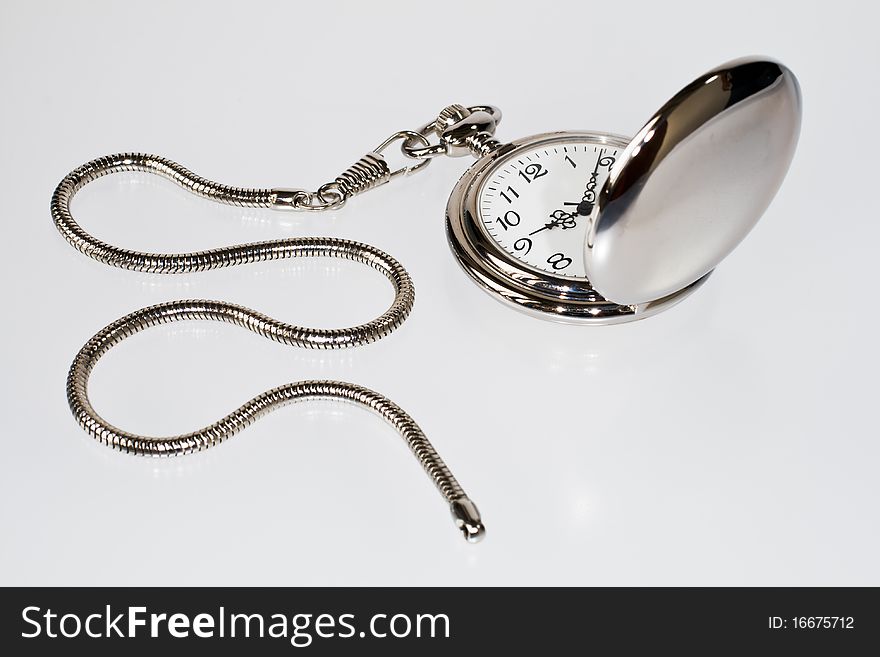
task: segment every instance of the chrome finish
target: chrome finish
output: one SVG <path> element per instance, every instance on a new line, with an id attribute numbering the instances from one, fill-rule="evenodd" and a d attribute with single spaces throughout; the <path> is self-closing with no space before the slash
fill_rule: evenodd
<path id="1" fill-rule="evenodd" d="M 365 264 L 387 276 L 396 293 L 391 306 L 378 318 L 357 327 L 334 329 L 314 329 L 287 324 L 250 309 L 222 301 L 194 300 L 173 301 L 143 308 L 113 322 L 93 336 L 79 351 L 71 366 L 67 381 L 67 400 L 78 423 L 99 442 L 127 453 L 155 456 L 183 455 L 217 445 L 271 410 L 295 401 L 322 398 L 352 401 L 375 411 L 398 431 L 449 504 L 459 529 L 469 541 L 479 540 L 484 531 L 478 511 L 413 419 L 391 400 L 360 385 L 336 381 L 302 381 L 275 388 L 257 396 L 213 424 L 185 434 L 169 437 L 146 437 L 127 432 L 108 423 L 94 410 L 88 396 L 88 379 L 96 363 L 110 348 L 132 335 L 157 324 L 190 320 L 231 322 L 275 341 L 304 348 L 335 349 L 357 346 L 382 339 L 402 324 L 414 304 L 414 287 L 409 274 L 394 258 L 371 246 L 347 240 L 330 238 L 293 238 L 238 245 L 185 254 L 161 254 L 132 251 L 104 243 L 81 228 L 70 213 L 70 201 L 84 185 L 107 174 L 128 171 L 141 171 L 164 176 L 195 194 L 231 205 L 268 208 L 281 203 L 293 204 L 299 191 L 237 188 L 218 184 L 196 175 L 175 162 L 155 155 L 125 153 L 102 157 L 82 165 L 63 178 L 52 196 L 51 213 L 58 230 L 73 247 L 96 260 L 125 269 L 158 273 L 185 273 L 260 261 L 297 257 L 325 257 L 344 258 Z M 317 193 L 325 203 L 336 193 L 346 194 L 346 182 Z M 405 138 L 410 133 L 399 133 L 397 138 Z"/>
<path id="2" fill-rule="evenodd" d="M 484 140 L 494 135 L 500 116 L 500 111 L 472 110 L 458 121 L 451 124 L 440 132 L 440 142 L 446 145 L 446 154 L 453 157 L 470 155 L 474 153 L 474 144 L 483 144 Z"/>
<path id="3" fill-rule="evenodd" d="M 604 297 L 625 304 L 638 304 L 675 293 L 707 274 L 740 243 L 768 207 L 787 173 L 798 139 L 801 117 L 801 96 L 798 83 L 791 71 L 779 63 L 751 58 L 731 62 L 700 76 L 659 109 L 624 150 L 600 194 L 585 248 L 587 276 Z"/>
<path id="4" fill-rule="evenodd" d="M 473 502 L 466 498 L 462 498 L 451 504 L 451 511 L 456 524 L 469 542 L 476 542 L 482 539 L 485 529 L 482 523 L 479 512 Z"/>
<path id="5" fill-rule="evenodd" d="M 313 194 L 307 190 L 298 188 L 275 188 L 270 190 L 269 203 L 269 207 L 276 209 L 283 209 L 298 210 L 303 205 L 311 205 L 310 195 Z"/>
<path id="6" fill-rule="evenodd" d="M 520 152 L 536 146 L 581 139 L 623 148 L 630 142 L 627 138 L 609 134 L 586 132 L 552 132 L 520 139 L 498 148 L 476 162 L 457 183 L 447 205 L 446 218 L 448 239 L 452 250 L 462 268 L 479 286 L 497 299 L 531 315 L 566 323 L 613 324 L 638 320 L 657 313 L 679 302 L 699 287 L 708 275 L 677 293 L 641 304 L 629 305 L 610 302 L 595 290 L 589 280 L 557 276 L 534 269 L 501 249 L 481 228 L 477 203 L 481 186 L 494 169 Z"/>
<path id="7" fill-rule="evenodd" d="M 501 110 L 492 106 L 479 106 L 465 107 L 457 104 L 448 106 L 431 122 L 421 127 L 417 132 L 424 136 L 432 134 L 439 136 L 439 144 L 417 147 L 413 139 L 407 139 L 402 146 L 403 152 L 410 157 L 423 158 L 444 155 L 455 157 L 470 155 L 481 157 L 501 146 L 501 143 L 493 139 L 498 124 L 502 117 Z"/>

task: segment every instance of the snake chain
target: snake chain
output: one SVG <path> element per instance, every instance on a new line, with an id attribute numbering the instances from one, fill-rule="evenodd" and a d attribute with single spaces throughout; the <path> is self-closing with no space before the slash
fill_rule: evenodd
<path id="1" fill-rule="evenodd" d="M 414 304 L 414 287 L 408 272 L 391 256 L 369 245 L 343 239 L 309 237 L 272 240 L 180 254 L 162 254 L 133 251 L 104 243 L 84 230 L 70 214 L 70 201 L 83 186 L 107 174 L 137 170 L 165 177 L 198 196 L 231 205 L 264 208 L 274 207 L 278 190 L 237 188 L 212 182 L 163 157 L 137 153 L 123 153 L 97 158 L 73 170 L 61 180 L 51 199 L 51 213 L 56 226 L 65 239 L 80 252 L 103 263 L 125 269 L 155 273 L 186 273 L 261 261 L 300 257 L 328 257 L 349 259 L 370 266 L 388 278 L 396 291 L 393 303 L 382 315 L 364 324 L 350 328 L 320 329 L 293 326 L 242 306 L 221 301 L 179 300 L 146 307 L 120 318 L 99 331 L 78 352 L 68 373 L 67 399 L 76 421 L 98 441 L 115 449 L 139 455 L 163 456 L 185 454 L 215 446 L 268 412 L 286 404 L 307 399 L 331 399 L 352 401 L 375 411 L 398 431 L 449 504 L 458 527 L 469 541 L 477 541 L 485 533 L 479 513 L 417 424 L 405 411 L 383 395 L 356 384 L 334 381 L 301 381 L 274 388 L 255 397 L 215 423 L 189 433 L 170 437 L 150 437 L 137 435 L 112 426 L 95 411 L 88 397 L 88 379 L 96 363 L 108 350 L 130 336 L 154 325 L 189 320 L 209 320 L 233 323 L 275 341 L 304 348 L 337 349 L 362 345 L 384 338 L 404 322 Z"/>

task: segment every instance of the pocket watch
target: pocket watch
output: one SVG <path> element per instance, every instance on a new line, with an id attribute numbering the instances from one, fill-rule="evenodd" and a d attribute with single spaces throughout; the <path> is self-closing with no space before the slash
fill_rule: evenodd
<path id="1" fill-rule="evenodd" d="M 652 115 L 632 139 L 602 132 L 555 132 L 526 137 L 504 145 L 488 137 L 501 115 L 483 108 L 459 113 L 457 124 L 441 117 L 441 140 L 464 145 L 481 157 L 456 184 L 446 210 L 448 240 L 459 264 L 476 283 L 495 298 L 536 316 L 562 321 L 604 325 L 637 320 L 667 309 L 700 288 L 717 264 L 737 246 L 766 210 L 785 176 L 794 153 L 800 129 L 801 99 L 798 82 L 789 69 L 776 62 L 754 58 L 738 60 L 711 70 L 684 87 Z"/>
<path id="2" fill-rule="evenodd" d="M 175 274 L 291 257 L 336 257 L 358 261 L 386 275 L 396 293 L 387 311 L 359 327 L 316 329 L 286 323 L 224 300 L 184 299 L 142 308 L 108 324 L 84 345 L 73 360 L 67 380 L 67 400 L 77 422 L 99 442 L 128 453 L 157 456 L 185 454 L 217 445 L 272 409 L 303 399 L 330 398 L 354 402 L 373 410 L 395 427 L 447 502 L 456 525 L 470 542 L 479 540 L 485 530 L 478 510 L 411 416 L 385 396 L 353 383 L 334 381 L 298 381 L 264 392 L 210 425 L 172 437 L 142 436 L 110 425 L 92 406 L 88 393 L 89 375 L 103 354 L 130 335 L 162 323 L 197 320 L 231 322 L 280 343 L 314 349 L 349 348 L 384 338 L 405 321 L 414 301 L 414 285 L 401 263 L 373 246 L 336 238 L 298 237 L 235 245 L 188 253 L 148 253 L 110 245 L 85 231 L 71 214 L 71 202 L 81 187 L 105 175 L 134 170 L 161 175 L 199 196 L 238 206 L 310 211 L 336 210 L 353 196 L 426 167 L 438 155 L 478 157 L 455 186 L 446 209 L 447 234 L 454 255 L 466 273 L 495 298 L 537 316 L 554 320 L 602 324 L 636 320 L 668 308 L 693 292 L 754 225 L 770 203 L 786 173 L 797 143 L 801 111 L 800 91 L 793 73 L 777 62 L 753 58 L 735 61 L 710 71 L 683 88 L 645 123 L 632 139 L 599 132 L 553 132 L 503 143 L 493 137 L 502 114 L 495 107 L 450 105 L 421 129 L 397 131 L 333 180 L 312 191 L 286 188 L 248 189 L 213 182 L 162 156 L 127 152 L 95 158 L 65 175 L 52 196 L 51 213 L 57 229 L 72 246 L 90 257 L 115 267 L 152 273 Z M 395 143 L 411 164 L 392 171 L 382 152 Z"/>

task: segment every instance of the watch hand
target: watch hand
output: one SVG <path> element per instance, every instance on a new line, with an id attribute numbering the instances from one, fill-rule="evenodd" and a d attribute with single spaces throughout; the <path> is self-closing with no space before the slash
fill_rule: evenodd
<path id="1" fill-rule="evenodd" d="M 577 214 L 571 214 L 563 210 L 555 210 L 550 216 L 554 221 L 553 223 L 564 228 L 570 228 L 575 227 L 576 223 Z"/>
<path id="2" fill-rule="evenodd" d="M 547 223 L 542 227 L 528 234 L 531 236 L 544 230 L 560 227 L 563 229 L 567 229 L 576 227 L 576 220 L 577 216 L 569 213 L 563 210 L 556 210 L 550 215 L 553 220 Z"/>
<path id="3" fill-rule="evenodd" d="M 600 165 L 609 167 L 609 170 L 614 161 L 614 157 L 605 156 L 605 149 L 601 149 L 594 168 L 591 174 L 581 201 L 577 203 L 566 202 L 565 205 L 576 205 L 576 214 L 580 216 L 590 216 L 594 208 L 596 196 L 596 189 Z"/>
<path id="4" fill-rule="evenodd" d="M 529 232 L 529 236 L 532 236 L 540 232 L 549 228 L 552 228 L 552 224 L 546 224 L 546 225 L 530 233 Z"/>

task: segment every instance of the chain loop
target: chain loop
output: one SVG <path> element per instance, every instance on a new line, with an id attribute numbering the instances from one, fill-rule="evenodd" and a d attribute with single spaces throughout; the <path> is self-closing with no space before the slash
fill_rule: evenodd
<path id="1" fill-rule="evenodd" d="M 315 192 L 302 189 L 289 189 L 277 188 L 271 190 L 270 198 L 272 207 L 278 209 L 291 209 L 301 211 L 312 211 L 317 212 L 338 209 L 345 205 L 346 197 L 337 184 L 333 182 L 324 184 Z"/>
<path id="2" fill-rule="evenodd" d="M 373 154 L 380 155 L 391 144 L 398 140 L 402 140 L 404 144 L 413 141 L 421 142 L 425 147 L 429 146 L 429 142 L 426 136 L 419 131 L 403 130 L 395 133 L 390 136 L 378 146 L 374 149 Z M 402 167 L 389 174 L 389 180 L 402 175 L 407 176 L 417 172 L 430 164 L 430 160 L 418 155 L 411 155 L 404 150 L 402 145 L 401 151 L 407 158 L 421 160 L 418 164 L 413 165 L 409 167 Z"/>
<path id="3" fill-rule="evenodd" d="M 344 193 L 336 182 L 322 184 L 315 193 L 304 190 L 295 190 L 289 206 L 296 210 L 319 212 L 338 209 L 345 205 L 347 199 Z M 281 190 L 273 190 L 274 193 Z"/>

